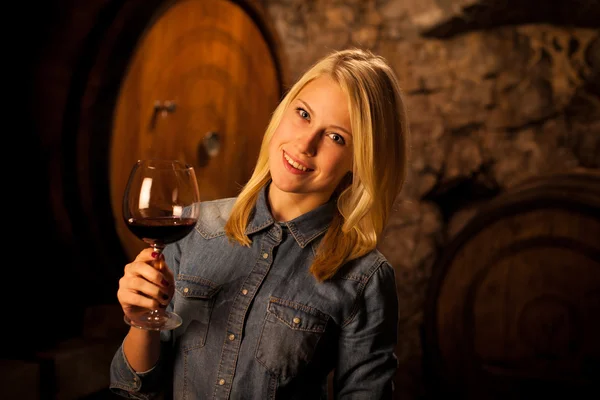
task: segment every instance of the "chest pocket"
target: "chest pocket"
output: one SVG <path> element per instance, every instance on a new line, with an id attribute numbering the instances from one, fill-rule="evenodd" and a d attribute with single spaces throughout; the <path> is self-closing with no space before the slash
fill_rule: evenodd
<path id="1" fill-rule="evenodd" d="M 205 343 L 215 299 L 220 287 L 209 281 L 201 278 L 179 275 L 176 284 L 176 293 L 174 305 L 174 311 L 181 316 L 183 321 L 181 326 L 176 329 L 174 333 L 176 338 L 180 337 L 180 344 L 183 351 L 187 351 L 203 347 Z"/>
<path id="2" fill-rule="evenodd" d="M 255 356 L 257 360 L 271 373 L 277 375 L 283 379 L 295 376 L 311 361 L 318 343 L 324 333 L 329 316 L 309 306 L 282 299 L 271 297 L 268 306 L 266 315 Z"/>

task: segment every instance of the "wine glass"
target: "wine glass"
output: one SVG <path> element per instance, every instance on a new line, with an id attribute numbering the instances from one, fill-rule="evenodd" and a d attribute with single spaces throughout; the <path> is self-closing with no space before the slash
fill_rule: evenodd
<path id="1" fill-rule="evenodd" d="M 195 173 L 193 167 L 178 160 L 145 159 L 137 161 L 131 171 L 123 197 L 123 217 L 126 225 L 133 234 L 152 247 L 157 256 L 152 266 L 160 270 L 166 267 L 160 255 L 167 244 L 175 242 L 187 236 L 193 229 L 199 216 L 199 191 Z M 180 316 L 173 312 L 169 312 L 163 309 L 141 309 L 124 317 L 125 322 L 134 327 L 149 330 L 171 330 L 181 325 L 182 321 Z"/>

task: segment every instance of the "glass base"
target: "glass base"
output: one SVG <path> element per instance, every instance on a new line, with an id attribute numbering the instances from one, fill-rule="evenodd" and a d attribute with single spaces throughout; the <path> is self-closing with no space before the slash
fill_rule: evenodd
<path id="1" fill-rule="evenodd" d="M 180 316 L 174 313 L 162 310 L 142 310 L 131 318 L 131 319 L 124 315 L 124 321 L 129 325 L 140 329 L 158 331 L 175 329 L 182 324 L 182 320 Z"/>

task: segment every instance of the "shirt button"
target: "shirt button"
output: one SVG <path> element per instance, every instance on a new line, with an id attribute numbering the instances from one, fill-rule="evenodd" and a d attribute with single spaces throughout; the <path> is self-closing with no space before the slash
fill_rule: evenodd
<path id="1" fill-rule="evenodd" d="M 218 385 L 222 385 L 221 386 L 225 384 L 225 380 L 224 379 L 220 379 L 218 383 L 220 384 Z"/>
<path id="2" fill-rule="evenodd" d="M 184 288 L 183 292 L 186 293 L 190 292 L 189 291 L 189 288 L 185 287 L 187 288 Z"/>
<path id="3" fill-rule="evenodd" d="M 232 341 L 235 339 L 235 335 L 233 334 L 229 334 L 228 337 L 229 340 Z"/>
<path id="4" fill-rule="evenodd" d="M 266 253 L 263 253 L 262 257 L 265 259 L 267 259 L 269 255 L 267 254 L 269 253 L 264 252 Z"/>
<path id="5" fill-rule="evenodd" d="M 247 289 L 243 289 L 242 292 L 243 295 L 247 295 L 248 294 L 248 290 Z"/>
<path id="6" fill-rule="evenodd" d="M 295 318 L 294 316 L 293 321 L 295 324 L 299 324 L 301 322 L 300 318 L 296 317 Z"/>

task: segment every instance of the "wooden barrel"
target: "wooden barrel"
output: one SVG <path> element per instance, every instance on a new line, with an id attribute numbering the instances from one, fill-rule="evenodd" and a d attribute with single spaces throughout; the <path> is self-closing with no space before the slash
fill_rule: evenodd
<path id="1" fill-rule="evenodd" d="M 250 0 L 133 0 L 127 1 L 95 0 L 74 4 L 79 9 L 72 13 L 78 18 L 95 22 L 76 50 L 77 62 L 72 68 L 61 134 L 61 150 L 50 164 L 51 198 L 59 232 L 72 242 L 79 261 L 79 268 L 86 269 L 84 280 L 113 287 L 125 264 L 145 245 L 126 230 L 121 215 L 121 200 L 129 171 L 138 158 L 173 158 L 192 164 L 196 170 L 202 200 L 235 196 L 251 174 L 265 128 L 286 87 L 286 66 L 276 34 L 259 2 Z M 106 295 L 114 299 L 113 289 Z M 48 132 L 53 140 L 57 133 Z"/>
<path id="2" fill-rule="evenodd" d="M 109 166 L 111 205 L 118 234 L 131 260 L 146 245 L 130 233 L 121 217 L 121 203 L 128 172 L 139 158 L 179 159 L 195 166 L 202 200 L 236 196 L 242 186 L 249 178 L 253 170 L 267 123 L 282 94 L 282 83 L 279 76 L 277 61 L 257 22 L 238 4 L 226 0 L 200 1 L 187 1 L 173 2 L 158 11 L 138 43 L 121 84 L 113 120 Z"/>
<path id="3" fill-rule="evenodd" d="M 559 174 L 545 175 L 528 180 L 497 197 L 481 208 L 443 251 L 434 266 L 425 306 L 423 346 L 427 387 L 433 398 L 451 394 L 463 399 L 517 399 L 543 396 L 579 396 L 586 390 L 599 391 L 597 381 L 600 371 L 600 172 L 593 170 L 580 169 Z"/>

